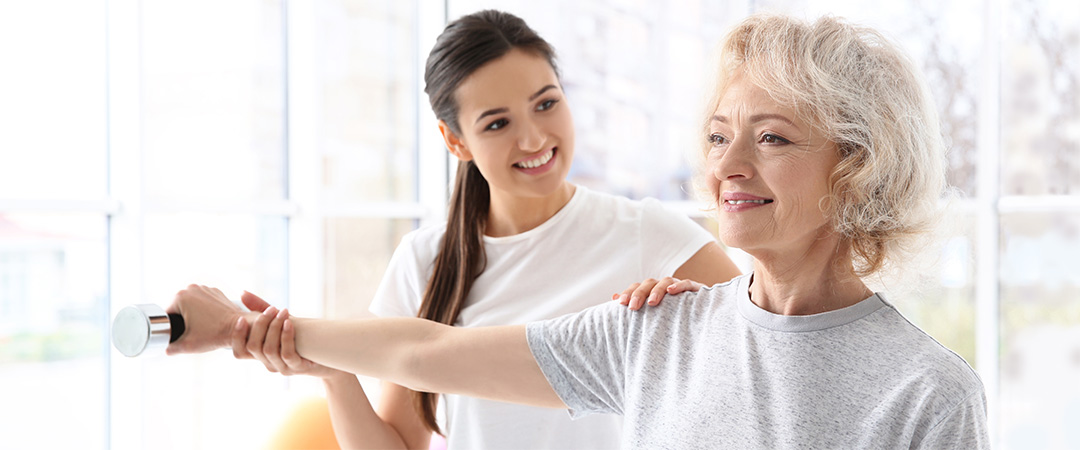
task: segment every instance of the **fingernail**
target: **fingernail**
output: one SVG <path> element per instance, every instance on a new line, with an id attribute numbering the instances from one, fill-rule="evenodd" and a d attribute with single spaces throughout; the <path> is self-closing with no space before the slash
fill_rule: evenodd
<path id="1" fill-rule="evenodd" d="M 639 299 L 639 297 L 637 296 L 632 296 L 631 299 L 631 303 L 637 303 Z"/>
<path id="2" fill-rule="evenodd" d="M 619 298 L 619 294 L 613 294 L 611 299 L 614 300 L 618 299 Z"/>
<path id="3" fill-rule="evenodd" d="M 625 302 L 626 298 L 626 295 L 624 294 L 619 294 L 619 301 L 621 302 Z"/>
<path id="4" fill-rule="evenodd" d="M 279 318 L 283 318 L 287 316 L 287 308 L 285 309 L 283 309 L 277 313 L 276 317 Z"/>
<path id="5" fill-rule="evenodd" d="M 264 312 L 264 315 L 271 316 L 276 315 L 278 311 L 275 307 L 271 306 L 272 307 L 268 307 Z"/>
<path id="6" fill-rule="evenodd" d="M 236 330 L 241 330 L 245 321 L 243 317 L 242 317 L 238 319 L 239 320 L 235 323 L 234 328 Z"/>

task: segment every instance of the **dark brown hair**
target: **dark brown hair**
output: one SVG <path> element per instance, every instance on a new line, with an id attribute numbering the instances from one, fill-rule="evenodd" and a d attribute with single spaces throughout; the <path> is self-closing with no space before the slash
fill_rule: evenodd
<path id="1" fill-rule="evenodd" d="M 425 71 L 425 89 L 436 117 L 445 122 L 453 133 L 460 136 L 459 109 L 456 92 L 460 83 L 482 66 L 501 57 L 515 48 L 546 59 L 557 74 L 554 49 L 520 18 L 508 13 L 492 10 L 486 10 L 462 17 L 450 23 L 439 37 L 427 60 Z M 446 230 L 434 263 L 434 271 L 424 294 L 418 317 L 450 325 L 455 323 L 475 280 L 484 270 L 486 261 L 482 238 L 490 204 L 489 185 L 473 161 L 461 161 L 450 201 Z M 426 426 L 433 431 L 442 434 L 435 419 L 437 394 L 413 391 L 416 410 Z"/>

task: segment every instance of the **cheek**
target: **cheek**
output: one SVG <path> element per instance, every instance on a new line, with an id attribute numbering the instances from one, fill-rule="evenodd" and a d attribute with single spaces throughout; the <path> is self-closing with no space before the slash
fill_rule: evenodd
<path id="1" fill-rule="evenodd" d="M 574 129 L 573 120 L 568 108 L 562 108 L 558 113 L 553 116 L 550 124 L 552 133 L 559 137 L 563 141 L 561 145 L 570 145 L 573 143 L 574 135 Z"/>
<path id="2" fill-rule="evenodd" d="M 788 203 L 794 207 L 790 209 L 795 215 L 809 219 L 823 216 L 824 212 L 821 208 L 823 199 L 829 195 L 827 174 L 821 174 L 813 168 L 805 167 L 799 169 L 791 170 L 782 175 L 783 179 L 790 180 L 785 190 L 789 198 Z"/>
<path id="3" fill-rule="evenodd" d="M 489 180 L 493 177 L 499 177 L 498 170 L 505 163 L 504 158 L 504 153 L 497 150 L 498 146 L 505 145 L 498 139 L 485 139 L 483 144 L 472 149 L 473 160 L 484 177 Z"/>

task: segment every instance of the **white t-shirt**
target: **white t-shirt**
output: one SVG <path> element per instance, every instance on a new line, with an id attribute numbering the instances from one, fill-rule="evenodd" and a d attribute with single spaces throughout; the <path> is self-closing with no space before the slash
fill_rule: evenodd
<path id="1" fill-rule="evenodd" d="M 516 324 L 557 317 L 609 301 L 612 295 L 639 281 L 671 275 L 714 237 L 685 216 L 667 211 L 654 198 L 638 202 L 577 187 L 572 199 L 550 219 L 532 230 L 510 237 L 483 237 L 487 261 L 486 270 L 477 278 L 455 325 L 467 327 Z M 563 410 L 532 407 L 453 395 L 443 395 L 439 417 L 450 449 L 599 448 L 618 448 L 622 420 L 616 415 L 597 415 L 572 422 Z M 415 317 L 433 269 L 433 264 L 446 224 L 418 229 L 406 235 L 396 250 L 369 310 L 379 317 Z"/>
<path id="2" fill-rule="evenodd" d="M 597 413 L 620 413 L 626 418 L 621 441 L 625 448 L 660 449 L 706 448 L 917 449 L 973 449 L 989 447 L 984 389 L 977 375 L 963 359 L 914 326 L 878 294 L 846 308 L 807 316 L 779 316 L 755 306 L 748 294 L 751 276 L 745 275 L 723 284 L 666 298 L 661 306 L 635 311 L 603 304 L 574 315 L 528 324 L 527 335 L 531 351 L 553 388 L 575 416 Z"/>

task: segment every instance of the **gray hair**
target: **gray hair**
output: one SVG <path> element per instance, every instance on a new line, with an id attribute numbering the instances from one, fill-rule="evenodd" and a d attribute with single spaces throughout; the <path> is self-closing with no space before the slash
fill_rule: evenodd
<path id="1" fill-rule="evenodd" d="M 754 15 L 743 20 L 727 36 L 722 43 L 719 74 L 705 124 L 708 135 L 708 121 L 732 79 L 740 71 L 747 79 L 770 94 L 775 101 L 793 108 L 798 116 L 838 145 L 840 161 L 830 175 L 830 193 L 819 206 L 832 218 L 834 228 L 850 243 L 855 270 L 860 277 L 875 274 L 901 257 L 920 249 L 920 238 L 936 224 L 938 202 L 945 190 L 945 147 L 935 107 L 919 71 L 898 47 L 874 29 L 852 25 L 833 17 L 823 17 L 811 23 L 780 15 Z"/>

